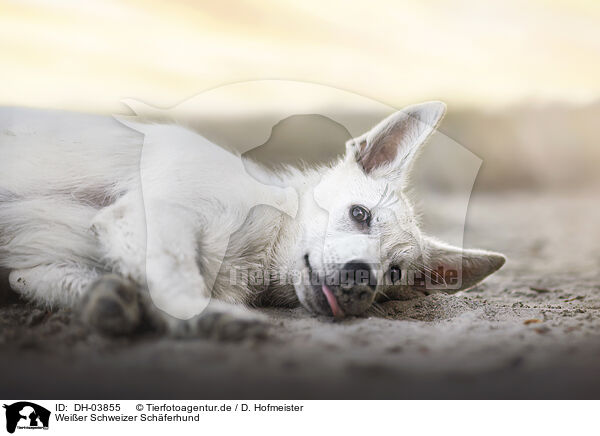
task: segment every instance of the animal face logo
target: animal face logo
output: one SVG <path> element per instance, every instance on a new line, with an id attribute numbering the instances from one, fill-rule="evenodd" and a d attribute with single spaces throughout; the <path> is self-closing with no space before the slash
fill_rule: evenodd
<path id="1" fill-rule="evenodd" d="M 176 200 L 183 194 L 178 185 L 166 186 L 154 177 L 152 162 L 159 162 L 163 172 L 170 159 L 156 159 L 165 140 L 160 125 L 151 122 L 167 120 L 191 129 L 178 129 L 177 137 L 169 136 L 171 153 L 185 153 L 187 164 L 172 168 L 177 178 L 211 190 L 210 199 L 237 206 L 232 213 L 219 205 L 218 218 L 210 214 L 201 218 L 212 231 L 202 235 L 209 240 L 210 256 L 192 261 L 201 263 L 202 279 L 169 293 L 161 292 L 160 280 L 148 280 L 149 293 L 158 308 L 177 318 L 188 319 L 201 313 L 209 302 L 199 294 L 198 289 L 212 290 L 229 269 L 238 267 L 225 262 L 231 236 L 252 221 L 251 211 L 261 204 L 280 210 L 283 220 L 293 220 L 294 244 L 275 255 L 286 270 L 268 271 L 278 278 L 272 282 L 292 284 L 299 302 L 312 313 L 331 316 L 359 315 L 369 309 L 379 296 L 387 297 L 398 289 L 411 288 L 426 291 L 437 289 L 453 292 L 471 287 L 501 266 L 505 259 L 500 255 L 480 250 L 461 250 L 461 245 L 468 200 L 481 160 L 445 136 L 442 143 L 446 155 L 465 153 L 467 165 L 452 170 L 463 175 L 465 181 L 456 191 L 461 200 L 448 220 L 459 224 L 452 230 L 451 245 L 442 243 L 423 233 L 407 192 L 409 172 L 424 143 L 435 130 L 446 110 L 442 102 L 431 102 L 398 110 L 347 92 L 307 83 L 276 81 L 255 81 L 235 84 L 205 92 L 173 108 L 159 109 L 131 100 L 125 102 L 137 116 L 116 118 L 145 135 L 140 161 L 141 207 L 146 229 L 146 271 L 168 270 L 155 253 L 164 245 L 162 229 L 169 228 L 169 235 L 198 218 L 183 209 L 166 224 L 163 204 L 151 201 L 155 192 Z M 298 174 L 294 184 L 292 169 L 274 170 L 274 177 L 264 175 L 262 163 L 253 162 L 251 152 L 270 142 L 282 120 L 315 113 L 346 131 L 346 152 L 333 163 Z M 381 120 L 377 125 L 370 119 L 357 122 L 353 112 L 357 107 Z M 318 128 L 309 128 L 284 138 L 289 144 Z M 312 151 L 309 143 L 297 146 Z M 428 202 L 420 195 L 419 205 Z M 201 133 L 200 141 L 191 130 Z M 239 122 L 252 113 L 246 123 Z M 244 275 L 252 278 L 253 270 Z M 242 252 L 252 244 L 244 244 Z M 344 142 L 338 144 L 342 152 Z"/>
<path id="2" fill-rule="evenodd" d="M 17 428 L 22 429 L 48 429 L 51 412 L 43 407 L 31 402 L 22 401 L 8 405 L 4 405 L 6 417 L 6 429 L 8 433 L 14 433 Z"/>

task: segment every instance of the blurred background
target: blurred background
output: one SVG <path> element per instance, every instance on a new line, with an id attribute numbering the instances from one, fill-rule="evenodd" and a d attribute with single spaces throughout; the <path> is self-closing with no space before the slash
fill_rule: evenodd
<path id="1" fill-rule="evenodd" d="M 240 0 L 209 1 L 197 0 L 147 1 L 130 0 L 0 0 L 0 104 L 63 109 L 103 113 L 123 113 L 122 98 L 135 98 L 156 106 L 170 107 L 208 89 L 242 81 L 268 79 L 305 81 L 347 90 L 397 108 L 433 98 L 447 102 L 450 112 L 439 130 L 484 160 L 477 182 L 478 189 L 557 189 L 588 186 L 599 181 L 600 135 L 597 128 L 600 113 L 600 3 L 590 0 L 480 2 L 475 0 L 402 2 L 383 0 L 359 2 L 286 1 L 266 0 L 259 2 Z M 315 159 L 342 151 L 340 143 L 315 145 Z M 359 115 L 363 107 L 347 108 Z"/>

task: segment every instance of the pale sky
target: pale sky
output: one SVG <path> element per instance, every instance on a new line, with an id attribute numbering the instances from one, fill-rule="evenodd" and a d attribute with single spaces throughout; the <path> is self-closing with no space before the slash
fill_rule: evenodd
<path id="1" fill-rule="evenodd" d="M 314 82 L 357 93 L 396 107 L 429 99 L 440 99 L 456 106 L 498 107 L 526 101 L 585 103 L 600 98 L 600 2 L 592 0 L 529 1 L 507 0 L 496 2 L 473 0 L 446 1 L 424 0 L 408 2 L 384 0 L 326 2 L 317 0 L 290 1 L 274 0 L 173 0 L 161 2 L 134 0 L 0 0 L 0 104 L 63 108 L 102 112 L 122 111 L 121 98 L 136 98 L 154 105 L 171 106 L 215 86 L 255 79 L 282 79 Z"/>

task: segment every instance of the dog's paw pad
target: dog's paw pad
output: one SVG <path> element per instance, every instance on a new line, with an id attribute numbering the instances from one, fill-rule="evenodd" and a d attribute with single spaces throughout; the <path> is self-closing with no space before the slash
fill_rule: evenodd
<path id="1" fill-rule="evenodd" d="M 120 277 L 111 275 L 102 278 L 95 282 L 89 289 L 82 302 L 80 313 L 82 320 L 88 325 L 103 334 L 114 336 L 126 335 L 131 333 L 140 325 L 141 315 L 138 300 L 138 292 L 136 287 Z"/>
<path id="2" fill-rule="evenodd" d="M 268 335 L 270 324 L 260 318 L 242 317 L 226 313 L 218 312 L 211 312 L 200 316 L 196 322 L 196 332 L 199 336 L 212 338 L 223 341 L 240 341 L 249 339 L 256 340 L 265 339 Z"/>

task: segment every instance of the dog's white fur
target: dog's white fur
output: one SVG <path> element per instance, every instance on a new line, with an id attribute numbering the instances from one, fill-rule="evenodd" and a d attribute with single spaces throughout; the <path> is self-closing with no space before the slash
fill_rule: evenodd
<path id="1" fill-rule="evenodd" d="M 328 313 L 317 301 L 311 286 L 281 280 L 264 285 L 231 282 L 232 270 L 277 271 L 287 277 L 297 271 L 306 272 L 306 258 L 316 273 L 325 275 L 332 264 L 350 261 L 362 252 L 352 241 L 352 235 L 375 234 L 380 241 L 378 259 L 364 252 L 367 263 L 379 263 L 383 272 L 393 264 L 418 266 L 430 270 L 442 265 L 462 269 L 462 289 L 472 286 L 505 263 L 503 255 L 479 250 L 461 250 L 428 238 L 419 231 L 412 207 L 404 193 L 410 167 L 419 150 L 441 119 L 446 107 L 437 101 L 406 108 L 386 119 L 364 135 L 348 142 L 346 154 L 335 165 L 307 170 L 288 168 L 273 172 L 253 163 L 222 149 L 200 135 L 175 124 L 138 124 L 137 132 L 108 117 L 26 109 L 5 108 L 0 111 L 0 266 L 9 270 L 12 289 L 45 306 L 75 306 L 96 279 L 107 272 L 115 272 L 154 289 L 154 304 L 183 319 L 199 313 L 211 295 L 226 303 L 291 305 L 298 301 L 314 313 Z M 373 223 L 368 232 L 352 223 L 347 209 L 356 203 L 373 209 Z M 299 194 L 297 206 L 290 198 L 290 186 Z M 393 198 L 390 204 L 380 207 L 383 198 Z M 394 291 L 381 285 L 377 293 Z M 248 166 L 256 180 L 249 182 Z"/>

